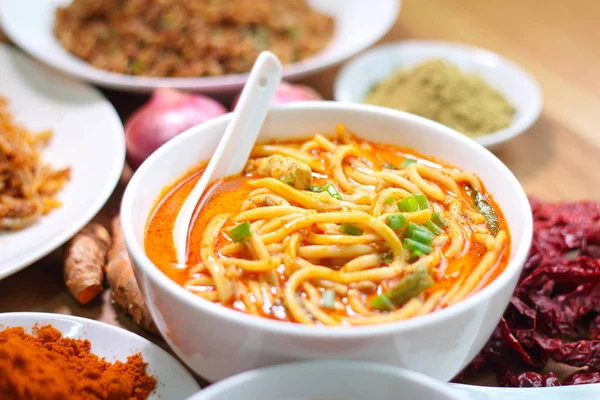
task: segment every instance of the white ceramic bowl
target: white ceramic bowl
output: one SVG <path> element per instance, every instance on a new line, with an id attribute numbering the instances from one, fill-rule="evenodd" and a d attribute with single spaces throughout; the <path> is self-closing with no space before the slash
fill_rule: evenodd
<path id="1" fill-rule="evenodd" d="M 68 5 L 73 0 L 0 0 L 0 24 L 10 39 L 35 58 L 68 74 L 104 87 L 136 92 L 147 92 L 159 87 L 177 88 L 213 94 L 223 92 L 228 93 L 241 88 L 247 78 L 247 74 L 234 74 L 211 77 L 172 78 L 156 77 L 143 77 L 114 73 L 96 68 L 66 51 L 54 36 L 53 31 L 55 11 L 57 7 Z M 373 45 L 385 35 L 395 22 L 401 6 L 401 0 L 378 0 L 374 1 L 354 0 L 309 0 L 309 4 L 317 10 L 333 17 L 336 25 L 334 35 L 329 45 L 319 53 L 303 61 L 288 65 L 284 69 L 284 78 L 291 80 L 314 73 L 337 64 Z"/>
<path id="2" fill-rule="evenodd" d="M 501 56 L 486 50 L 455 43 L 420 40 L 414 40 L 387 44 L 376 47 L 359 56 L 343 67 L 336 79 L 334 90 L 334 99 L 341 102 L 361 103 L 372 87 L 400 68 L 410 69 L 428 59 L 439 58 L 458 66 L 461 71 L 476 73 L 506 97 L 509 102 L 515 106 L 516 112 L 512 122 L 506 129 L 473 139 L 485 147 L 494 148 L 526 131 L 538 118 L 542 109 L 542 93 L 536 80 L 521 67 Z"/>
<path id="3" fill-rule="evenodd" d="M 532 235 L 532 217 L 527 197 L 516 179 L 504 164 L 488 151 L 470 139 L 441 125 L 417 116 L 379 107 L 329 102 L 306 102 L 271 108 L 261 132 L 260 140 L 306 138 L 317 132 L 334 132 L 337 123 L 342 123 L 361 137 L 379 142 L 412 147 L 417 151 L 449 162 L 468 171 L 476 171 L 483 180 L 507 218 L 513 241 L 510 263 L 502 274 L 482 291 L 452 307 L 424 316 L 396 323 L 362 327 L 342 328 L 308 326 L 280 322 L 243 314 L 199 298 L 169 279 L 145 255 L 143 245 L 145 226 L 152 209 L 163 188 L 212 155 L 231 115 L 225 115 L 191 129 L 173 139 L 155 152 L 135 173 L 124 194 L 121 212 L 125 240 L 135 266 L 136 276 L 159 330 L 184 362 L 202 376 L 211 381 L 218 380 L 243 371 L 287 361 L 307 359 L 346 359 L 378 362 L 411 369 L 442 380 L 450 379 L 475 356 L 490 335 L 506 306 L 513 290 L 529 249 Z"/>
<path id="4" fill-rule="evenodd" d="M 464 399 L 451 390 L 447 385 L 422 374 L 379 364 L 342 361 L 317 361 L 286 364 L 247 372 L 214 384 L 192 396 L 187 400 L 314 400 L 318 399 L 337 400 L 397 399 L 410 400 L 455 400 Z"/>

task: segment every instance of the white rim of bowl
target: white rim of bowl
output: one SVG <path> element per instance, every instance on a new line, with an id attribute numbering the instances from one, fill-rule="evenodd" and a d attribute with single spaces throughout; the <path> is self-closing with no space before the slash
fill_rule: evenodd
<path id="1" fill-rule="evenodd" d="M 515 124 L 514 119 L 508 127 L 482 136 L 470 138 L 485 147 L 491 147 L 505 142 L 516 137 L 528 130 L 540 117 L 543 107 L 543 97 L 541 88 L 535 77 L 520 65 L 497 53 L 471 45 L 449 41 L 421 40 L 416 39 L 382 44 L 374 47 L 359 55 L 341 68 L 334 82 L 334 100 L 346 103 L 350 101 L 346 100 L 342 94 L 344 81 L 349 81 L 346 77 L 350 70 L 363 63 L 374 54 L 386 53 L 392 50 L 401 51 L 406 48 L 429 47 L 443 47 L 450 50 L 472 53 L 477 53 L 488 58 L 493 58 L 508 66 L 522 75 L 529 84 L 531 90 L 536 100 L 533 107 L 527 109 L 519 123 Z M 362 104 L 351 101 L 350 103 Z"/>
<path id="2" fill-rule="evenodd" d="M 348 360 L 318 360 L 316 361 L 306 361 L 286 363 L 243 372 L 215 383 L 195 394 L 191 399 L 215 399 L 225 391 L 229 389 L 243 385 L 254 380 L 264 380 L 274 374 L 282 374 L 288 376 L 302 376 L 299 374 L 308 368 L 333 369 L 357 372 L 366 371 L 392 379 L 397 379 L 399 378 L 409 380 L 438 394 L 443 393 L 449 397 L 455 399 L 459 399 L 458 395 L 453 391 L 448 389 L 447 385 L 440 381 L 420 373 L 378 363 Z M 291 393 L 285 396 L 298 396 Z"/>
<path id="3" fill-rule="evenodd" d="M 516 275 L 522 270 L 517 265 L 524 264 L 530 248 L 533 234 L 533 220 L 528 199 L 519 182 L 509 169 L 492 153 L 467 137 L 443 125 L 416 115 L 395 110 L 370 105 L 321 101 L 292 103 L 288 105 L 272 107 L 270 112 L 291 108 L 308 112 L 314 110 L 341 109 L 351 112 L 363 112 L 383 114 L 392 118 L 399 118 L 430 126 L 446 135 L 450 135 L 474 152 L 483 152 L 494 167 L 504 173 L 512 185 L 520 189 L 516 200 L 523 212 L 523 238 L 516 252 L 502 273 L 482 290 L 456 304 L 431 313 L 396 322 L 365 326 L 343 327 L 324 327 L 277 321 L 242 313 L 198 297 L 173 281 L 156 266 L 152 262 L 145 253 L 143 247 L 138 243 L 134 232 L 131 214 L 128 210 L 134 208 L 133 198 L 142 178 L 155 160 L 170 152 L 189 137 L 195 135 L 198 127 L 192 128 L 170 140 L 151 155 L 134 174 L 125 191 L 121 207 L 121 222 L 125 241 L 132 257 L 138 261 L 138 266 L 166 291 L 180 300 L 192 304 L 215 317 L 224 319 L 231 323 L 240 324 L 278 334 L 289 334 L 303 337 L 329 339 L 344 338 L 353 338 L 374 335 L 386 335 L 406 331 L 419 326 L 426 327 L 452 318 L 453 316 L 469 309 L 479 302 L 487 300 L 494 295 Z M 211 126 L 231 117 L 230 113 L 201 124 L 204 129 L 210 129 Z"/>

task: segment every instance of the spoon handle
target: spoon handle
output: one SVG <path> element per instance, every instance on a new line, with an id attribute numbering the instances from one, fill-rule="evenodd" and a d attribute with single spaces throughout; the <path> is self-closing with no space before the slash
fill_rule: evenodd
<path id="1" fill-rule="evenodd" d="M 282 67 L 276 56 L 269 52 L 262 52 L 257 59 L 250 73 L 232 117 L 215 151 L 202 176 L 193 189 L 182 206 L 176 219 L 173 233 L 177 254 L 178 264 L 184 265 L 187 258 L 187 243 L 190 223 L 195 209 L 202 195 L 210 183 L 217 179 L 236 174 L 241 172 L 247 161 L 266 116 L 269 104 L 281 80 Z"/>

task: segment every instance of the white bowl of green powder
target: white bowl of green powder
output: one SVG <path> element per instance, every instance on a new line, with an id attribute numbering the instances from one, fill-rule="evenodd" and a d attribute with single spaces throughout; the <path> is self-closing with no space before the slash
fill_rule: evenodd
<path id="1" fill-rule="evenodd" d="M 495 148 L 523 133 L 538 119 L 542 108 L 542 95 L 538 84 L 534 78 L 519 66 L 497 54 L 481 49 L 456 43 L 416 40 L 382 45 L 369 50 L 346 65 L 340 72 L 335 82 L 334 99 L 341 102 L 366 103 L 406 111 L 439 122 L 468 136 L 487 148 Z"/>

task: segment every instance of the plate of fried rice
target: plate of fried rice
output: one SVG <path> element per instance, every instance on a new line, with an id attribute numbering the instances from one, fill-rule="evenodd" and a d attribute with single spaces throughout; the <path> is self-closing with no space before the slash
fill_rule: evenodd
<path id="1" fill-rule="evenodd" d="M 32 0 L 26 1 L 0 0 L 0 21 L 8 37 L 27 52 L 47 64 L 75 77 L 109 88 L 142 92 L 161 87 L 169 87 L 209 93 L 230 92 L 240 88 L 260 51 L 268 50 L 277 55 L 284 65 L 284 78 L 291 79 L 302 77 L 339 63 L 367 48 L 382 38 L 395 23 L 401 4 L 401 0 L 226 0 L 57 0 Z"/>
<path id="2" fill-rule="evenodd" d="M 118 182 L 124 164 L 125 150 L 123 127 L 115 110 L 98 90 L 63 76 L 52 70 L 33 61 L 16 49 L 0 43 L 0 64 L 3 68 L 0 89 L 0 280 L 34 262 L 59 247 L 94 217 L 107 200 Z"/>

